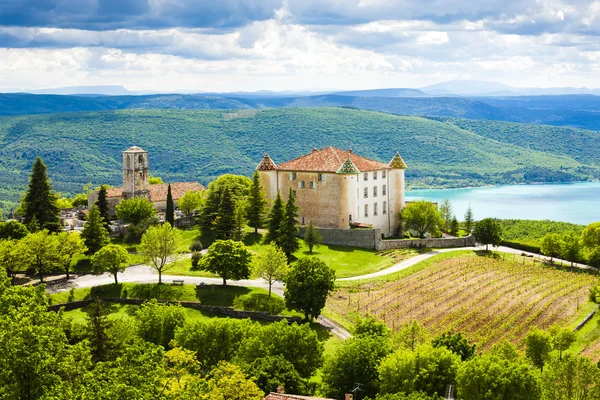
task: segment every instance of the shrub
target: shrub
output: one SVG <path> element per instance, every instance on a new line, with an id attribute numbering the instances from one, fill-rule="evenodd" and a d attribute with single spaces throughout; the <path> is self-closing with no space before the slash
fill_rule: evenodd
<path id="1" fill-rule="evenodd" d="M 272 315 L 280 314 L 285 308 L 285 304 L 283 299 L 273 296 L 269 298 L 267 294 L 261 294 L 252 293 L 250 294 L 242 295 L 235 298 L 233 303 L 235 308 L 248 311 L 253 311 L 266 312 Z"/>
<path id="2" fill-rule="evenodd" d="M 192 269 L 194 270 L 198 269 L 198 265 L 202 257 L 202 253 L 201 253 L 198 251 L 194 251 L 191 256 L 191 261 Z"/>
<path id="3" fill-rule="evenodd" d="M 190 251 L 194 253 L 195 252 L 199 252 L 203 250 L 203 248 L 202 243 L 198 240 L 196 240 L 192 242 L 189 247 Z"/>

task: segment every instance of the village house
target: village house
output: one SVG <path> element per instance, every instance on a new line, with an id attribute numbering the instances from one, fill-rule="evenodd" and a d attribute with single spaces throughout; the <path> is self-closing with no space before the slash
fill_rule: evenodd
<path id="1" fill-rule="evenodd" d="M 285 201 L 291 189 L 297 200 L 301 225 L 308 224 L 311 220 L 314 225 L 323 228 L 337 228 L 348 229 L 352 227 L 369 227 L 379 228 L 384 235 L 389 236 L 395 234 L 399 227 L 399 213 L 405 203 L 405 179 L 404 172 L 407 167 L 398 152 L 388 164 L 366 158 L 356 154 L 351 149 L 347 151 L 332 147 L 327 147 L 321 150 L 313 149 L 310 153 L 277 165 L 267 153 L 257 167 L 268 198 L 273 200 L 279 192 Z"/>
<path id="2" fill-rule="evenodd" d="M 116 188 L 109 188 L 107 191 L 107 201 L 110 213 L 114 215 L 116 206 L 121 200 L 137 197 L 144 197 L 150 200 L 159 213 L 164 212 L 166 208 L 166 204 L 168 188 L 168 184 L 149 184 L 149 170 L 148 153 L 136 145 L 123 152 L 122 166 L 123 176 L 123 186 Z M 176 182 L 171 184 L 171 189 L 174 206 L 177 207 L 178 200 L 188 191 L 193 191 L 204 190 L 204 186 L 197 182 Z M 94 205 L 98 198 L 98 191 L 94 191 L 88 195 L 88 206 Z"/>

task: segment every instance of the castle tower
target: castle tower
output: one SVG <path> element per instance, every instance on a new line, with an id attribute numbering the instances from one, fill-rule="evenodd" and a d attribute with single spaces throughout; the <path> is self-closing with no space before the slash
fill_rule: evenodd
<path id="1" fill-rule="evenodd" d="M 135 197 L 144 197 L 149 198 L 148 164 L 148 153 L 139 147 L 134 146 L 123 152 L 123 197 L 127 199 Z"/>
<path id="2" fill-rule="evenodd" d="M 267 152 L 256 168 L 260 175 L 263 188 L 266 192 L 267 198 L 271 199 L 275 199 L 276 196 L 279 189 L 278 185 L 278 181 L 277 166 L 273 161 Z"/>
<path id="3" fill-rule="evenodd" d="M 392 168 L 389 172 L 389 213 L 392 218 L 391 225 L 392 233 L 396 232 L 398 228 L 398 215 L 399 213 L 405 205 L 405 170 L 408 166 L 406 164 L 398 152 L 397 152 L 388 165 Z"/>
<path id="4" fill-rule="evenodd" d="M 348 154 L 348 157 L 336 172 L 340 180 L 340 214 L 338 224 L 338 228 L 348 228 L 351 222 L 357 222 L 359 219 L 359 214 L 357 200 L 357 188 L 359 171 Z"/>

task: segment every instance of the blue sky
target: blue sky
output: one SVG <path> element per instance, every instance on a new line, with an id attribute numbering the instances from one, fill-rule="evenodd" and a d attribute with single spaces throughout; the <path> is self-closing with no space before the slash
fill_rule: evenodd
<path id="1" fill-rule="evenodd" d="M 132 90 L 176 91 L 181 90 L 216 91 L 256 90 L 353 89 L 388 87 L 418 87 L 453 79 L 491 80 L 522 87 L 599 86 L 600 78 L 600 1 L 512 0 L 410 0 L 404 1 L 372 0 L 5 0 L 0 0 L 0 89 L 16 88 L 31 89 L 79 85 L 123 85 Z"/>

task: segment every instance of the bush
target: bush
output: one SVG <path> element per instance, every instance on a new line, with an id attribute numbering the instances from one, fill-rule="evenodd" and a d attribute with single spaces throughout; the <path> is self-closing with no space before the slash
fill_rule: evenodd
<path id="1" fill-rule="evenodd" d="M 192 242 L 189 247 L 190 251 L 194 253 L 195 252 L 199 252 L 203 250 L 203 247 L 201 242 L 197 240 L 196 240 Z"/>
<path id="2" fill-rule="evenodd" d="M 273 296 L 269 298 L 267 294 L 252 294 L 242 295 L 235 298 L 233 304 L 235 308 L 248 311 L 253 311 L 266 312 L 272 315 L 280 314 L 285 308 L 285 303 L 281 298 Z"/>
<path id="3" fill-rule="evenodd" d="M 199 251 L 194 251 L 191 256 L 191 260 L 192 270 L 196 270 L 198 269 L 198 265 L 202 257 L 202 253 L 198 252 Z"/>
<path id="4" fill-rule="evenodd" d="M 502 240 L 500 244 L 503 246 L 514 248 L 520 250 L 538 254 L 540 254 L 540 248 L 539 246 L 531 245 L 514 241 L 504 240 Z"/>

